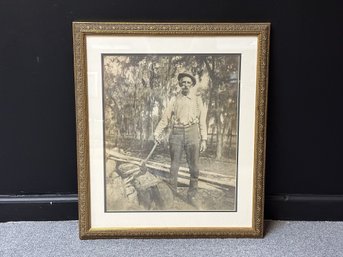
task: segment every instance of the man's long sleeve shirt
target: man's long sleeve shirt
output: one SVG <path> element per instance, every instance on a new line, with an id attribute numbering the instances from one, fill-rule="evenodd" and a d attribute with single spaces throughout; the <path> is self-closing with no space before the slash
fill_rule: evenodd
<path id="1" fill-rule="evenodd" d="M 206 123 L 207 109 L 202 100 L 200 96 L 193 95 L 185 96 L 181 94 L 173 98 L 172 98 L 164 112 L 160 121 L 155 130 L 154 134 L 155 138 L 160 138 L 161 135 L 164 129 L 171 123 L 172 126 L 188 126 L 194 124 L 199 124 L 200 135 L 202 140 L 207 140 L 207 128 Z"/>

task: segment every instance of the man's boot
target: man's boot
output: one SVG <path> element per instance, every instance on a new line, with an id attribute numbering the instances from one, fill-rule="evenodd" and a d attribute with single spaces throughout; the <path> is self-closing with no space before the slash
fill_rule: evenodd
<path id="1" fill-rule="evenodd" d="M 199 207 L 200 203 L 198 197 L 198 178 L 190 178 L 190 184 L 189 189 L 187 194 L 187 198 L 190 204 L 191 204 L 197 208 Z"/>
<path id="2" fill-rule="evenodd" d="M 167 183 L 173 192 L 173 193 L 177 193 L 177 177 L 169 177 L 166 182 L 167 182 Z"/>

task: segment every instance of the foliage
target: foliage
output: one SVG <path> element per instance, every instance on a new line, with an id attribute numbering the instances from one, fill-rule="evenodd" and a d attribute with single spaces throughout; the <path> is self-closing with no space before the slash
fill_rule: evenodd
<path id="1" fill-rule="evenodd" d="M 112 141 L 115 146 L 125 139 L 138 139 L 142 148 L 147 141 L 152 140 L 152 134 L 163 112 L 171 98 L 179 92 L 177 77 L 178 73 L 183 72 L 191 73 L 198 80 L 195 89 L 208 107 L 207 123 L 210 136 L 210 143 L 216 147 L 215 155 L 219 160 L 223 154 L 223 148 L 229 147 L 236 132 L 236 128 L 240 65 L 240 55 L 233 54 L 229 55 L 156 55 L 137 54 L 133 55 L 103 55 L 104 106 L 105 112 L 105 136 Z"/>

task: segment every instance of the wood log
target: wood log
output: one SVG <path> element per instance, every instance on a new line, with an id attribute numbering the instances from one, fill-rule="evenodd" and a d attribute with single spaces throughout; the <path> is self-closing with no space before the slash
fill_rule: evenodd
<path id="1" fill-rule="evenodd" d="M 215 187 L 220 189 L 227 190 L 231 187 L 236 187 L 236 180 L 234 176 L 227 176 L 219 174 L 215 174 L 212 172 L 204 171 L 200 170 L 199 181 L 210 184 Z M 132 163 L 130 164 L 141 165 L 142 159 L 125 155 L 114 151 L 109 151 L 108 158 L 121 162 Z M 165 175 L 169 174 L 170 166 L 169 164 L 163 164 L 155 162 L 149 161 L 146 163 L 146 167 L 155 170 L 162 171 Z M 189 168 L 180 167 L 178 174 L 179 178 L 189 179 L 190 175 L 189 174 Z M 208 178 L 208 175 L 215 176 L 217 175 L 217 179 Z"/>

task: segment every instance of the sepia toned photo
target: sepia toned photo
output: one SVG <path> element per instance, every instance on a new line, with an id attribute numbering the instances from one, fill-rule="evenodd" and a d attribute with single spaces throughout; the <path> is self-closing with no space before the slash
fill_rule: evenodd
<path id="1" fill-rule="evenodd" d="M 105 212 L 136 211 L 235 211 L 237 204 L 237 182 L 238 115 L 241 54 L 234 54 L 102 54 L 103 103 L 104 125 L 104 141 L 105 163 L 104 167 L 105 187 Z"/>
<path id="2" fill-rule="evenodd" d="M 267 90 L 270 23 L 144 23 L 117 22 L 73 22 L 77 145 L 80 239 L 132 237 L 158 238 L 193 237 L 263 237 L 264 180 Z"/>

